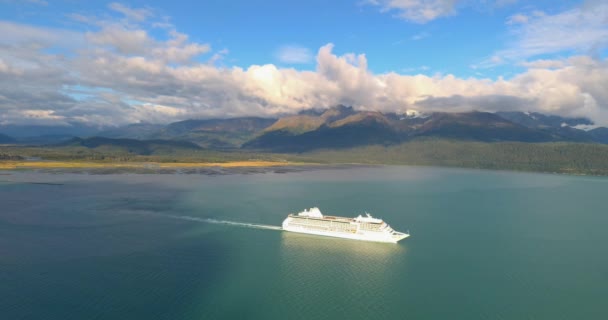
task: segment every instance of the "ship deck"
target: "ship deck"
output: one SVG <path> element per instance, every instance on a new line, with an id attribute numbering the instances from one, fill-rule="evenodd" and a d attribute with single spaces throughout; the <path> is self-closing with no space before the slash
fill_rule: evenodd
<path id="1" fill-rule="evenodd" d="M 354 218 L 341 217 L 335 216 L 328 216 L 318 217 L 304 216 L 300 216 L 297 214 L 289 214 L 290 217 L 295 218 L 306 219 L 325 220 L 335 221 L 346 222 L 355 222 Z"/>
<path id="2" fill-rule="evenodd" d="M 342 217 L 336 216 L 328 216 L 324 215 L 323 217 L 300 216 L 298 214 L 289 214 L 289 217 L 301 219 L 309 219 L 320 220 L 329 221 L 342 222 L 349 223 L 354 222 L 358 223 L 355 219 L 355 218 Z M 373 222 L 368 222 L 366 223 L 375 224 L 382 224 L 383 222 L 382 221 L 377 223 Z"/>

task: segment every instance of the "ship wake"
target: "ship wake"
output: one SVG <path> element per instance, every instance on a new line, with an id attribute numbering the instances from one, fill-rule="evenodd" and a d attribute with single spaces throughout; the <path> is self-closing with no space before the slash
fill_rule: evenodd
<path id="1" fill-rule="evenodd" d="M 206 218 L 200 218 L 188 216 L 171 216 L 177 218 L 181 218 L 185 220 L 195 221 L 214 224 L 220 224 L 240 227 L 260 229 L 275 230 L 282 230 L 282 227 L 279 226 L 260 224 L 242 222 L 238 222 L 225 220 L 221 220 Z"/>
<path id="2" fill-rule="evenodd" d="M 222 220 L 210 218 L 204 218 L 189 216 L 178 215 L 158 214 L 153 214 L 159 216 L 176 219 L 205 223 L 226 225 L 240 227 L 258 229 L 275 230 L 279 231 L 282 230 L 282 227 L 273 225 L 260 224 L 243 222 L 239 222 L 226 220 Z"/>

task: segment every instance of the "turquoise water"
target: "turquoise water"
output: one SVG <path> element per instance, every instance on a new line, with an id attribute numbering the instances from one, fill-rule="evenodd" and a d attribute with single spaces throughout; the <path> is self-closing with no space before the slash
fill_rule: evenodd
<path id="1" fill-rule="evenodd" d="M 383 167 L 322 170 L 308 172 L 218 176 L 188 175 L 85 175 L 21 173 L 0 176 L 0 313 L 3 319 L 459 319 L 608 319 L 608 178 L 415 167 Z M 324 213 L 351 216 L 367 211 L 386 220 L 395 230 L 411 232 L 412 236 L 396 245 L 362 242 L 203 222 L 204 218 L 279 226 L 287 213 L 313 206 L 319 206 Z"/>

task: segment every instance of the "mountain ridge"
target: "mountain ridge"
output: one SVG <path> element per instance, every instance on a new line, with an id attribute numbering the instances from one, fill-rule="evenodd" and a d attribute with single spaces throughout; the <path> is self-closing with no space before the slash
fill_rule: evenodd
<path id="1" fill-rule="evenodd" d="M 572 127 L 580 125 L 592 125 L 593 121 L 583 118 L 566 118 L 521 112 L 495 113 L 477 111 L 453 113 L 445 112 L 437 112 L 421 116 L 400 115 L 393 113 L 386 114 L 375 111 L 354 111 L 345 116 L 329 121 L 323 116 L 333 109 L 329 109 L 323 113 L 308 112 L 304 115 L 290 116 L 279 120 L 253 139 L 243 144 L 243 148 L 287 152 L 300 152 L 317 149 L 354 147 L 372 144 L 389 145 L 403 142 L 420 137 L 433 137 L 472 141 L 494 142 L 507 141 L 515 141 L 535 143 L 560 141 L 605 143 L 608 139 L 608 135 L 599 130 L 594 134 Z"/>
<path id="2" fill-rule="evenodd" d="M 307 109 L 294 114 L 276 118 L 244 117 L 217 119 L 189 119 L 164 125 L 160 124 L 139 123 L 101 130 L 92 134 L 78 126 L 75 133 L 83 132 L 82 138 L 104 137 L 114 139 L 130 139 L 142 141 L 186 141 L 206 149 L 231 150 L 241 149 L 249 150 L 256 149 L 265 151 L 296 152 L 319 149 L 346 148 L 369 145 L 391 145 L 422 137 L 432 137 L 471 141 L 493 142 L 516 141 L 533 143 L 563 141 L 608 144 L 608 129 L 603 127 L 585 131 L 581 127 L 593 127 L 593 122 L 585 118 L 569 118 L 546 114 L 514 111 L 486 112 L 481 111 L 459 112 L 437 112 L 425 114 L 409 110 L 403 113 L 384 113 L 376 111 L 358 110 L 348 106 L 338 105 L 327 109 Z M 14 143 L 31 144 L 54 144 L 60 141 L 71 141 L 75 136 L 67 134 L 58 134 L 58 127 L 44 129 L 54 135 L 24 138 L 17 137 Z"/>

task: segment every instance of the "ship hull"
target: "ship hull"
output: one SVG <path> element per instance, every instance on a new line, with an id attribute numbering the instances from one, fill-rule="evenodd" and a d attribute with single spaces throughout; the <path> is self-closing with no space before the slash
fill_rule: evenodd
<path id="1" fill-rule="evenodd" d="M 398 235 L 394 235 L 388 236 L 384 234 L 358 233 L 354 233 L 332 232 L 326 231 L 312 230 L 305 228 L 295 227 L 283 225 L 283 230 L 286 231 L 307 234 L 323 236 L 355 240 L 388 243 L 395 243 L 408 237 L 408 234 L 399 233 Z"/>

